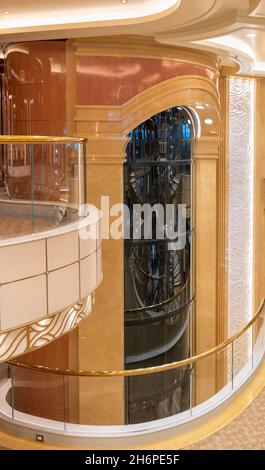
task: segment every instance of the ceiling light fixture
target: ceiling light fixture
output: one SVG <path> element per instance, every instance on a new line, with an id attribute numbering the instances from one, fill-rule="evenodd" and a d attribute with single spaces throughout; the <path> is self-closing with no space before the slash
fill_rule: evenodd
<path id="1" fill-rule="evenodd" d="M 128 0 L 121 0 L 121 3 L 125 5 L 126 4 L 128 3 Z"/>
<path id="2" fill-rule="evenodd" d="M 248 33 L 247 32 L 246 37 L 251 38 L 255 38 L 256 37 L 256 33 L 254 32 L 250 33 Z"/>
<path id="3" fill-rule="evenodd" d="M 213 120 L 208 118 L 209 119 L 205 119 L 204 123 L 207 125 L 212 125 L 213 124 Z"/>
<path id="4" fill-rule="evenodd" d="M 199 104 L 195 106 L 197 107 L 196 108 L 199 110 L 201 110 L 205 109 L 205 106 L 200 104 Z"/>
<path id="5" fill-rule="evenodd" d="M 3 14 L 8 15 L 12 14 L 11 13 L 11 11 L 3 11 Z"/>

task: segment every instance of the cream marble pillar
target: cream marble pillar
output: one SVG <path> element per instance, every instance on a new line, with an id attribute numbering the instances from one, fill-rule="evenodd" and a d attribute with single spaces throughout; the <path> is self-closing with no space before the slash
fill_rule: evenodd
<path id="1" fill-rule="evenodd" d="M 196 254 L 195 259 L 196 281 L 195 289 L 196 293 L 196 354 L 209 350 L 216 345 L 217 319 L 217 269 L 218 265 L 217 252 L 217 169 L 219 154 L 219 137 L 203 137 L 197 140 L 194 150 L 195 165 L 196 193 Z M 201 361 L 196 364 L 195 374 L 196 378 L 196 403 L 199 404 L 215 393 L 216 387 L 216 363 L 215 358 L 211 357 Z"/>
<path id="2" fill-rule="evenodd" d="M 124 311 L 123 288 L 124 281 L 123 260 L 123 240 L 115 240 L 111 239 L 102 239 L 103 281 L 97 292 L 96 301 L 93 314 L 89 320 L 82 323 L 79 329 L 79 370 L 122 370 L 124 366 Z M 125 139 L 119 136 L 107 136 L 101 135 L 99 138 L 88 131 L 89 138 L 88 153 L 88 171 L 87 175 L 88 189 L 88 201 L 100 208 L 101 204 L 101 196 L 109 196 L 110 209 L 114 204 L 123 203 L 123 168 Z M 124 424 L 124 401 L 123 378 L 82 378 L 79 383 L 79 400 L 80 422 L 86 424 L 100 424 L 105 425 Z M 81 127 L 84 133 L 84 120 Z M 110 224 L 115 219 L 110 217 Z M 77 122 L 77 132 L 79 133 L 79 126 Z M 102 229 L 102 237 L 106 236 Z"/>

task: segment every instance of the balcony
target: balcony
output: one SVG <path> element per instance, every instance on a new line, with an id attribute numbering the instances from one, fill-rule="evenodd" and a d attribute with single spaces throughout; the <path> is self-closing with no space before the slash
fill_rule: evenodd
<path id="1" fill-rule="evenodd" d="M 1 136 L 0 143 L 4 164 L 0 200 L 0 362 L 40 347 L 70 331 L 92 312 L 94 298 L 94 292 L 102 279 L 100 229 L 100 212 L 93 206 L 86 205 L 86 190 L 85 139 L 65 137 Z"/>
<path id="2" fill-rule="evenodd" d="M 24 435 L 33 439 L 40 435 L 46 443 L 58 443 L 70 445 L 78 444 L 95 448 L 106 447 L 110 449 L 121 445 L 134 446 L 138 443 L 150 445 L 150 442 L 159 442 L 164 439 L 169 439 L 182 432 L 187 432 L 187 426 L 194 426 L 204 422 L 222 411 L 224 406 L 237 397 L 259 369 L 264 357 L 264 324 L 265 302 L 264 300 L 252 320 L 234 335 L 212 349 L 187 359 L 154 367 L 126 370 L 69 370 L 14 360 L 0 366 L 0 418 L 12 432 Z M 100 393 L 104 395 L 106 402 L 111 406 L 117 386 L 117 381 L 126 378 L 140 378 L 151 383 L 155 377 L 160 378 L 160 389 L 157 385 L 146 395 L 145 388 L 138 389 L 138 409 L 146 410 L 155 403 L 160 393 L 160 401 L 156 409 L 156 420 L 144 422 L 143 418 L 138 424 L 109 426 L 107 416 L 100 425 L 93 422 L 90 417 L 89 410 L 95 397 L 93 393 L 95 382 L 100 381 L 102 387 Z M 184 411 L 171 413 L 169 406 L 167 416 L 161 420 L 161 407 L 168 391 L 168 378 L 174 376 L 181 380 L 186 379 L 191 391 L 189 401 Z M 223 371 L 222 383 L 202 401 L 196 392 L 196 374 L 201 367 L 212 362 L 217 363 Z M 82 387 L 89 392 L 82 412 L 73 412 L 76 404 L 73 400 L 78 387 Z M 252 347 L 248 354 L 244 354 L 244 341 L 252 337 Z M 211 369 L 205 376 L 205 382 L 211 377 Z M 22 397 L 31 396 L 30 403 Z M 177 392 L 177 383 L 175 379 L 174 388 Z"/>

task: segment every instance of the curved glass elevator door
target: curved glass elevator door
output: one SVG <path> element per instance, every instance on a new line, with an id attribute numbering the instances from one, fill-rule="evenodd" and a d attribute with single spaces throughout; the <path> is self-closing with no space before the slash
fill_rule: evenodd
<path id="1" fill-rule="evenodd" d="M 125 307 L 125 365 L 126 369 L 156 366 L 190 357 L 192 342 L 192 309 L 193 305 L 192 258 L 193 225 L 192 218 L 192 149 L 193 125 L 189 112 L 180 107 L 175 107 L 152 117 L 132 131 L 126 153 L 127 159 L 124 168 L 124 191 L 125 203 L 130 211 L 130 217 L 125 222 L 127 237 L 124 248 L 125 277 L 124 281 Z M 190 402 L 190 367 L 175 371 L 147 376 L 127 378 L 125 383 L 126 405 L 125 415 L 127 424 L 132 424 L 160 419 L 188 409 Z"/>

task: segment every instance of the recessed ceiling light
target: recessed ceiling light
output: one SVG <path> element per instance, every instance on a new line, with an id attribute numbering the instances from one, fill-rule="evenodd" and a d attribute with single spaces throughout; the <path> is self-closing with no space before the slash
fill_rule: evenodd
<path id="1" fill-rule="evenodd" d="M 128 0 L 121 0 L 121 3 L 125 5 L 126 4 L 128 3 Z"/>
<path id="2" fill-rule="evenodd" d="M 8 15 L 12 14 L 11 13 L 11 11 L 3 11 L 3 14 Z"/>
<path id="3" fill-rule="evenodd" d="M 251 38 L 255 38 L 256 37 L 256 33 L 254 32 L 250 33 L 248 33 L 247 32 L 246 37 Z"/>
<path id="4" fill-rule="evenodd" d="M 213 124 L 213 120 L 209 118 L 205 119 L 204 123 L 207 125 L 212 125 Z"/>
<path id="5" fill-rule="evenodd" d="M 201 110 L 205 109 L 205 106 L 200 104 L 199 104 L 195 106 L 197 107 L 196 108 L 199 110 Z"/>

